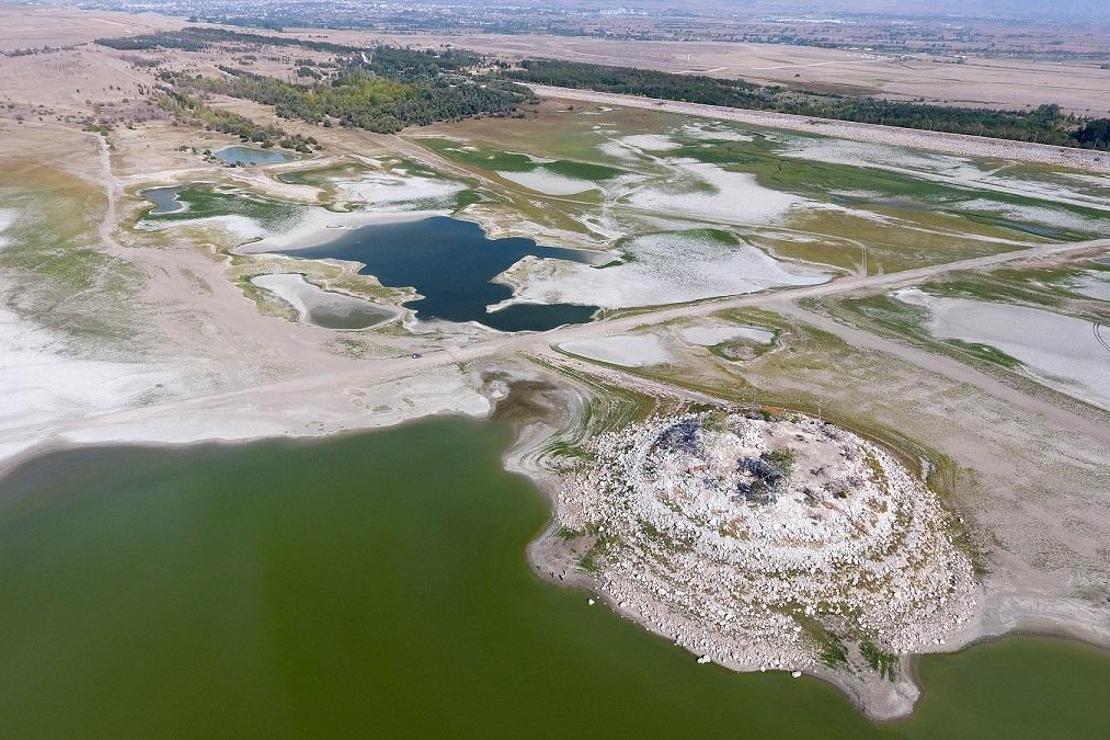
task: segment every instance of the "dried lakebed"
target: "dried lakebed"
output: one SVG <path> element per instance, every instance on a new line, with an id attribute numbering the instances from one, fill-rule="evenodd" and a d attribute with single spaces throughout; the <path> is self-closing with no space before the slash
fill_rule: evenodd
<path id="1" fill-rule="evenodd" d="M 875 717 L 892 717 L 908 712 L 917 696 L 916 686 L 899 674 L 903 656 L 933 650 L 954 638 L 974 613 L 978 591 L 970 559 L 952 543 L 952 522 L 933 494 L 885 450 L 847 431 L 810 417 L 717 412 L 655 419 L 597 437 L 586 444 L 587 464 L 566 479 L 558 498 L 556 521 L 577 565 L 594 574 L 598 590 L 619 611 L 709 661 L 741 670 L 782 670 L 811 672 L 841 685 Z"/>
<path id="2" fill-rule="evenodd" d="M 1102 408 L 1110 409 L 1110 329 L 1098 323 L 1041 309 L 962 298 L 932 295 L 918 289 L 904 289 L 893 295 L 904 303 L 924 308 L 928 313 L 926 328 L 936 338 L 987 345 L 1018 361 L 1027 373 L 1047 386 Z"/>
<path id="3" fill-rule="evenodd" d="M 820 284 L 830 280 L 833 273 L 807 265 L 782 261 L 726 232 L 712 229 L 696 229 L 680 232 L 653 234 L 628 239 L 619 244 L 620 260 L 601 269 L 587 264 L 557 260 L 524 259 L 506 273 L 505 278 L 515 289 L 513 298 L 505 302 L 511 305 L 517 301 L 582 303 L 588 302 L 612 309 L 640 307 L 743 294 L 778 288 Z"/>

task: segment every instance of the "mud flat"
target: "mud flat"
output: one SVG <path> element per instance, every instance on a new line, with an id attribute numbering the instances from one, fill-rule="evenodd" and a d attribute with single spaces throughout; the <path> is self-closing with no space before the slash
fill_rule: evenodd
<path id="1" fill-rule="evenodd" d="M 701 183 L 705 189 L 691 191 L 657 188 L 639 190 L 627 198 L 629 204 L 640 209 L 704 219 L 711 222 L 717 220 L 758 224 L 780 223 L 790 210 L 806 203 L 805 199 L 760 185 L 752 173 L 732 172 L 712 164 L 679 158 L 668 160 L 671 165 L 681 171 L 686 179 Z"/>
<path id="2" fill-rule="evenodd" d="M 958 638 L 975 613 L 979 590 L 969 558 L 953 543 L 950 517 L 924 484 L 884 449 L 845 430 L 811 417 L 722 411 L 657 418 L 601 435 L 585 443 L 589 461 L 564 481 L 555 505 L 558 532 L 581 556 L 577 566 L 593 575 L 598 591 L 618 611 L 702 657 L 737 670 L 783 670 L 813 673 L 842 687 L 874 718 L 888 718 L 909 713 L 919 692 L 904 674 L 905 656 L 934 650 Z"/>
<path id="3" fill-rule="evenodd" d="M 1023 369 L 1044 385 L 1110 410 L 1110 330 L 1087 320 L 1033 308 L 960 298 L 935 296 L 916 289 L 907 289 L 894 293 L 898 300 L 925 308 L 929 314 L 926 326 L 934 337 L 988 345 L 1019 361 Z"/>
<path id="4" fill-rule="evenodd" d="M 720 324 L 703 324 L 684 328 L 678 333 L 682 341 L 698 346 L 711 347 L 730 341 L 744 340 L 762 345 L 768 345 L 774 340 L 775 332 L 755 327 Z"/>
<path id="5" fill-rule="evenodd" d="M 331 182 L 340 198 L 380 210 L 394 210 L 407 207 L 416 210 L 428 208 L 447 208 L 452 198 L 465 189 L 465 185 L 456 181 L 419 175 L 395 169 L 389 172 L 368 172 L 354 178 L 337 178 Z"/>
<path id="6" fill-rule="evenodd" d="M 256 276 L 250 279 L 252 284 L 270 292 L 291 305 L 296 311 L 301 322 L 329 329 L 346 330 L 364 329 L 380 325 L 398 317 L 398 312 L 356 297 L 325 290 L 309 282 L 300 273 L 279 273 Z"/>
<path id="7" fill-rule="evenodd" d="M 625 367 L 641 367 L 662 364 L 672 361 L 673 357 L 666 349 L 658 337 L 650 334 L 642 335 L 618 335 L 563 343 L 558 346 L 560 350 L 582 357 Z"/>
<path id="8" fill-rule="evenodd" d="M 570 177 L 546 170 L 542 166 L 527 172 L 497 171 L 500 177 L 540 193 L 557 196 L 578 194 L 597 189 L 598 185 L 590 181 Z"/>
<path id="9" fill-rule="evenodd" d="M 693 230 L 635 237 L 622 244 L 623 261 L 602 267 L 564 260 L 523 260 L 501 276 L 500 280 L 515 287 L 514 294 L 505 304 L 518 302 L 592 304 L 607 308 L 640 307 L 750 293 L 776 288 L 825 283 L 831 278 L 831 273 L 811 266 L 780 261 L 760 249 L 741 242 L 729 234 L 713 230 Z"/>
<path id="10" fill-rule="evenodd" d="M 1072 287 L 1076 292 L 1087 297 L 1102 301 L 1110 301 L 1110 272 L 1102 270 L 1092 270 L 1084 273 L 1076 278 Z"/>

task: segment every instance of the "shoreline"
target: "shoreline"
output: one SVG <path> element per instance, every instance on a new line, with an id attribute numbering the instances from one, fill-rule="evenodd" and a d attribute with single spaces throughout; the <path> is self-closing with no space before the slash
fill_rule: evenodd
<path id="1" fill-rule="evenodd" d="M 555 586 L 583 591 L 583 596 L 602 603 L 616 615 L 631 622 L 653 638 L 674 644 L 674 639 L 657 632 L 634 615 L 622 609 L 597 590 L 597 582 L 594 577 L 561 561 L 550 559 L 552 544 L 557 550 L 564 549 L 557 535 L 557 475 L 534 461 L 543 446 L 560 428 L 542 420 L 520 423 L 495 418 L 498 399 L 494 398 L 484 413 L 474 414 L 456 411 L 412 415 L 383 423 L 318 433 L 263 433 L 240 436 L 207 436 L 179 442 L 146 441 L 136 438 L 93 443 L 54 438 L 0 460 L 0 490 L 13 469 L 33 460 L 50 454 L 83 449 L 135 447 L 157 450 L 175 454 L 194 448 L 214 447 L 229 450 L 254 443 L 277 442 L 296 444 L 322 443 L 326 440 L 376 432 L 435 419 L 455 417 L 478 423 L 505 424 L 512 432 L 512 439 L 500 459 L 505 472 L 523 476 L 544 500 L 550 512 L 546 525 L 526 545 L 524 554 L 528 569 L 538 578 Z M 925 694 L 921 687 L 918 664 L 922 656 L 956 654 L 982 644 L 1020 637 L 1047 638 L 1079 644 L 1102 653 L 1110 653 L 1110 641 L 1100 642 L 1096 634 L 1080 625 L 1038 620 L 1038 615 L 1029 613 L 1017 617 L 1012 626 L 996 622 L 992 625 L 984 624 L 983 617 L 995 600 L 988 589 L 983 594 L 976 618 L 969 628 L 933 650 L 903 656 L 899 682 L 879 684 L 885 687 L 913 686 L 913 696 L 901 704 L 899 712 L 876 715 L 874 703 L 858 683 L 835 671 L 802 670 L 803 675 L 819 680 L 835 688 L 876 726 L 894 726 L 912 717 Z M 737 673 L 760 673 L 757 667 L 726 664 L 719 665 Z M 697 654 L 680 645 L 694 661 Z M 555 573 L 563 567 L 566 575 L 560 579 Z"/>
<path id="2" fill-rule="evenodd" d="M 894 726 L 911 718 L 925 696 L 917 666 L 922 656 L 957 654 L 981 644 L 1022 636 L 1052 638 L 1080 644 L 1103 653 L 1110 653 L 1110 633 L 1102 641 L 1089 625 L 1045 620 L 1030 609 L 1005 623 L 995 615 L 1001 602 L 999 591 L 989 588 L 989 580 L 978 581 L 978 602 L 973 618 L 945 641 L 932 649 L 900 656 L 898 680 L 892 682 L 879 678 L 868 681 L 853 680 L 849 674 L 833 669 L 799 669 L 801 674 L 821 681 L 835 688 L 876 726 Z M 652 636 L 681 647 L 695 660 L 698 653 L 655 630 L 647 621 L 622 608 L 599 590 L 598 580 L 565 559 L 571 549 L 557 535 L 560 525 L 557 506 L 559 494 L 558 476 L 539 463 L 537 456 L 548 436 L 535 439 L 535 432 L 520 431 L 503 457 L 505 470 L 526 476 L 545 499 L 551 511 L 547 524 L 526 547 L 527 563 L 538 577 L 556 586 L 580 589 L 622 618 L 627 619 Z M 760 667 L 720 662 L 721 666 L 737 673 L 763 672 Z M 871 439 L 883 448 L 892 449 L 888 441 Z M 770 669 L 789 674 L 789 669 Z M 906 456 L 898 450 L 897 456 L 903 460 Z"/>

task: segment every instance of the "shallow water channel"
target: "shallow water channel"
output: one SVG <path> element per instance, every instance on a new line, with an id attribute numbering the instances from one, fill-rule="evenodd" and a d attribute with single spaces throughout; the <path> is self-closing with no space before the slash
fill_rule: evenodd
<path id="1" fill-rule="evenodd" d="M 104 448 L 53 453 L 21 466 L 0 483 L 0 710 L 6 737 L 396 737 L 792 737 L 811 738 L 923 737 L 1096 737 L 1110 725 L 1105 689 L 1110 683 L 1110 656 L 1066 642 L 1021 637 L 921 661 L 925 698 L 911 721 L 875 728 L 828 684 L 778 673 L 739 675 L 708 664 L 586 600 L 587 594 L 551 586 L 530 573 L 524 546 L 545 525 L 549 507 L 528 481 L 503 471 L 499 460 L 510 438 L 504 426 L 441 418 L 380 432 L 311 443 L 273 442 L 180 449 Z"/>
<path id="2" fill-rule="evenodd" d="M 578 250 L 543 246 L 528 238 L 489 239 L 478 224 L 448 217 L 433 217 L 420 220 L 364 226 L 321 246 L 285 252 L 298 258 L 321 259 L 331 258 L 364 263 L 362 273 L 376 276 L 383 285 L 395 287 L 413 286 L 424 298 L 406 303 L 420 320 L 474 321 L 501 331 L 546 330 L 565 324 L 587 322 L 597 307 L 568 304 L 515 304 L 490 313 L 486 308 L 512 296 L 512 288 L 491 280 L 525 256 L 581 262 L 587 262 L 586 254 Z"/>

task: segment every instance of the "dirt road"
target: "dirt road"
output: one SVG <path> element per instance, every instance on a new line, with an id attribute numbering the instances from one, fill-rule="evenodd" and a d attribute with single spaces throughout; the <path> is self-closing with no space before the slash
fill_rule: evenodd
<path id="1" fill-rule="evenodd" d="M 401 379 L 418 377 L 449 365 L 475 362 L 495 356 L 544 352 L 553 344 L 623 333 L 643 326 L 675 319 L 707 316 L 724 309 L 757 306 L 789 312 L 840 335 L 852 343 L 866 342 L 867 346 L 933 370 L 941 371 L 1039 414 L 1058 426 L 1075 429 L 1079 425 L 1093 436 L 1110 444 L 1110 430 L 1070 411 L 1029 396 L 974 368 L 841 325 L 811 314 L 800 315 L 794 303 L 799 299 L 832 295 L 865 288 L 892 288 L 956 271 L 989 267 L 1029 258 L 1110 249 L 1110 238 L 1075 243 L 1047 245 L 895 273 L 867 276 L 848 276 L 823 284 L 659 308 L 587 324 L 569 325 L 538 334 L 498 334 L 462 347 L 429 352 L 419 356 L 379 360 L 341 370 L 309 374 L 233 390 L 201 395 L 98 416 L 81 417 L 60 426 L 35 426 L 7 430 L 5 438 L 42 438 L 100 427 L 132 427 L 153 421 L 200 415 L 233 415 L 249 409 L 253 413 L 271 413 L 280 418 L 285 408 L 304 399 L 322 399 L 343 389 L 363 388 Z"/>

